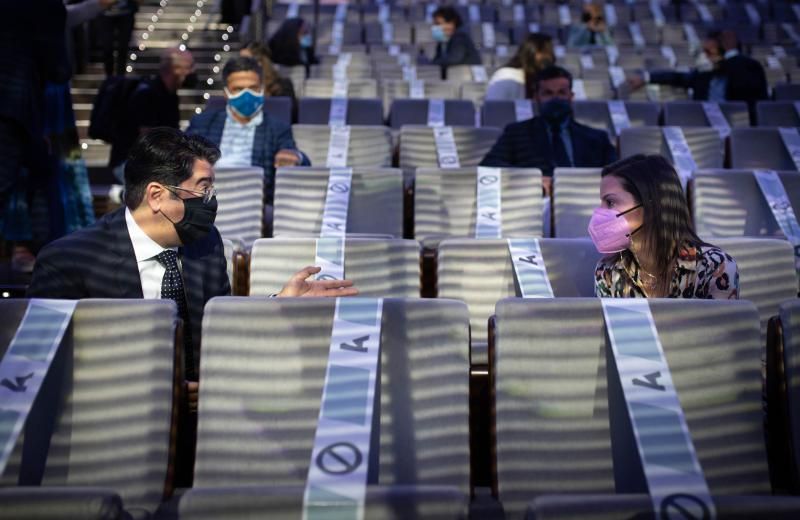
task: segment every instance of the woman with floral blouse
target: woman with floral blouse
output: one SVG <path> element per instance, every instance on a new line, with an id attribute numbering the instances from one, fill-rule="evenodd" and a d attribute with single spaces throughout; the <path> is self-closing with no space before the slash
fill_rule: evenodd
<path id="1" fill-rule="evenodd" d="M 692 229 L 687 203 L 678 175 L 668 161 L 659 155 L 643 155 L 639 154 L 609 165 L 602 171 L 600 207 L 596 208 L 589 225 L 589 233 L 599 252 L 606 255 L 598 262 L 595 273 L 595 294 L 601 297 L 617 297 L 738 299 L 739 283 L 737 267 L 733 258 L 722 250 L 701 240 Z"/>

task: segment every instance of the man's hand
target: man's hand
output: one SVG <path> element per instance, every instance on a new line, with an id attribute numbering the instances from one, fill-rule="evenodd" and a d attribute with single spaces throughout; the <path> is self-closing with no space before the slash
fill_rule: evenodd
<path id="1" fill-rule="evenodd" d="M 278 295 L 278 297 L 298 297 L 302 296 L 313 297 L 336 297 L 353 296 L 358 294 L 358 290 L 354 287 L 352 280 L 307 280 L 313 275 L 321 271 L 320 267 L 312 266 L 308 266 L 293 275 Z"/>
<path id="2" fill-rule="evenodd" d="M 286 149 L 282 149 L 277 152 L 275 156 L 274 165 L 276 167 L 281 167 L 296 166 L 300 164 L 302 160 L 298 152 L 292 150 Z"/>
<path id="3" fill-rule="evenodd" d="M 197 413 L 198 407 L 198 403 L 199 383 L 194 381 L 184 381 L 187 398 L 188 406 L 190 413 Z"/>
<path id="4" fill-rule="evenodd" d="M 627 76 L 627 83 L 631 90 L 634 91 L 642 88 L 645 84 L 644 78 L 642 74 L 638 74 L 634 73 Z"/>
<path id="5" fill-rule="evenodd" d="M 543 176 L 542 179 L 543 196 L 550 197 L 552 192 L 553 177 Z"/>

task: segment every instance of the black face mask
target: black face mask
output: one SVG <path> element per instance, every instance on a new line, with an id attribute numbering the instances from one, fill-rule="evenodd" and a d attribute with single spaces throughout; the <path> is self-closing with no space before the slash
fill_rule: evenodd
<path id="1" fill-rule="evenodd" d="M 187 245 L 205 238 L 210 232 L 213 227 L 218 207 L 216 197 L 212 197 L 208 203 L 204 203 L 202 197 L 193 197 L 195 198 L 182 199 L 184 206 L 184 214 L 183 219 L 179 222 L 172 222 L 169 218 L 165 216 L 174 226 L 180 240 L 183 245 Z"/>
<path id="2" fill-rule="evenodd" d="M 540 110 L 540 115 L 551 125 L 562 125 L 572 114 L 572 108 L 570 102 L 566 100 L 558 98 L 554 98 L 541 105 Z"/>

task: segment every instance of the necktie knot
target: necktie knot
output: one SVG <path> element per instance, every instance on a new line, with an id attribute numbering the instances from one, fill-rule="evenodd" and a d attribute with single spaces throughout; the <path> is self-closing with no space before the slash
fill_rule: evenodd
<path id="1" fill-rule="evenodd" d="M 170 270 L 178 270 L 177 257 L 177 253 L 173 250 L 168 249 L 161 252 L 155 258 L 165 269 Z"/>

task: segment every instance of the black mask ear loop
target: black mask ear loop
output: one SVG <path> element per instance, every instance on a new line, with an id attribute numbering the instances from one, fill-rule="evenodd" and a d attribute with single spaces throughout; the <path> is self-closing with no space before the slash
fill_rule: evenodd
<path id="1" fill-rule="evenodd" d="M 617 218 L 621 217 L 628 213 L 633 211 L 643 206 L 641 203 L 637 205 L 616 215 Z M 626 236 L 630 237 L 637 232 L 643 227 L 639 225 L 639 227 L 632 231 L 628 234 Z"/>

